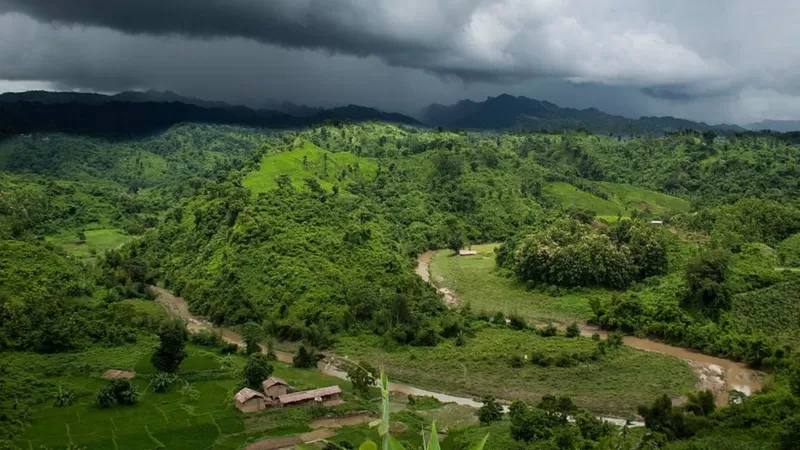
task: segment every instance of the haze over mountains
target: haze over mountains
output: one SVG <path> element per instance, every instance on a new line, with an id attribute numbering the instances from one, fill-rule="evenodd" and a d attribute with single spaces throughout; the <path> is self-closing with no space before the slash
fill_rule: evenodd
<path id="1" fill-rule="evenodd" d="M 688 129 L 726 133 L 765 130 L 787 132 L 800 130 L 800 121 L 767 120 L 743 126 L 728 124 L 713 125 L 672 117 L 642 117 L 635 119 L 606 113 L 596 108 L 578 109 L 561 107 L 551 102 L 504 94 L 481 101 L 463 100 L 453 105 L 432 104 L 422 109 L 418 120 L 407 115 L 356 105 L 327 108 L 299 105 L 286 101 L 267 101 L 258 109 L 183 96 L 174 92 L 149 90 L 123 92 L 112 95 L 93 93 L 36 91 L 0 94 L 0 129 L 9 132 L 51 131 L 84 132 L 103 134 L 135 133 L 186 121 L 196 121 L 278 127 L 296 127 L 332 120 L 367 121 L 371 120 L 456 129 L 514 129 L 558 131 L 585 130 L 593 133 L 623 135 L 661 134 Z"/>

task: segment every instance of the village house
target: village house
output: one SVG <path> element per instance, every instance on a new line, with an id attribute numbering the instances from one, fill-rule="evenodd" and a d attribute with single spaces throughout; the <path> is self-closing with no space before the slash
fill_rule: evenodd
<path id="1" fill-rule="evenodd" d="M 287 382 L 280 378 L 276 377 L 271 377 L 262 382 L 262 388 L 265 395 L 269 397 L 276 398 L 289 393 L 294 390 Z"/>
<path id="2" fill-rule="evenodd" d="M 247 413 L 260 411 L 266 408 L 267 398 L 262 394 L 250 388 L 244 388 L 235 395 L 235 406 L 241 411 Z"/>
<path id="3" fill-rule="evenodd" d="M 340 396 L 342 391 L 339 386 L 333 386 L 305 391 L 303 391 L 281 395 L 278 399 L 281 406 L 294 406 L 312 403 L 321 403 L 327 406 L 334 406 L 342 403 Z"/>
<path id="4" fill-rule="evenodd" d="M 477 253 L 477 251 L 473 250 L 460 250 L 458 254 L 460 256 L 469 256 L 476 255 Z"/>

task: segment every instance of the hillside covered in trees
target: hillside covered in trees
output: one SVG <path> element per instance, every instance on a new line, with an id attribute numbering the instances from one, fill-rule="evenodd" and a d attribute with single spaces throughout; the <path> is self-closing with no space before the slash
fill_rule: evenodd
<path id="1" fill-rule="evenodd" d="M 50 356 L 152 343 L 161 322 L 148 306 L 156 284 L 186 299 L 192 312 L 218 324 L 242 330 L 255 327 L 272 340 L 299 343 L 318 352 L 354 346 L 353 339 L 374 344 L 373 349 L 393 356 L 446 348 L 456 354 L 470 341 L 511 332 L 510 342 L 548 342 L 582 349 L 544 364 L 545 376 L 558 378 L 561 369 L 615 363 L 613 340 L 607 357 L 588 339 L 552 328 L 545 332 L 517 316 L 500 321 L 473 307 L 448 308 L 434 288 L 414 273 L 417 255 L 431 249 L 464 249 L 475 244 L 500 242 L 495 273 L 554 303 L 566 296 L 592 315 L 587 320 L 604 329 L 661 341 L 744 362 L 775 377 L 759 394 L 711 413 L 697 397 L 679 409 L 658 401 L 639 410 L 649 429 L 644 439 L 672 448 L 729 448 L 729 434 L 750 434 L 762 448 L 790 448 L 796 432 L 800 364 L 795 356 L 800 330 L 796 302 L 800 260 L 800 148 L 784 135 L 746 133 L 721 136 L 691 131 L 628 140 L 580 132 L 448 131 L 377 122 L 356 123 L 336 120 L 297 130 L 185 122 L 156 133 L 122 139 L 51 132 L 15 133 L 0 141 L 0 362 L 3 371 L 0 440 L 10 439 L 30 424 L 30 412 L 49 402 L 57 378 L 29 375 L 12 363 L 30 352 Z M 576 412 L 565 399 L 563 412 L 545 400 L 540 408 L 517 403 L 500 434 L 521 448 L 619 448 L 602 428 L 593 431 L 551 418 Z M 519 355 L 489 355 L 494 364 L 525 364 Z M 486 424 L 459 431 L 464 437 L 498 425 Z M 80 132 L 88 125 L 78 121 L 69 131 Z M 79 108 L 105 108 L 109 103 Z"/>

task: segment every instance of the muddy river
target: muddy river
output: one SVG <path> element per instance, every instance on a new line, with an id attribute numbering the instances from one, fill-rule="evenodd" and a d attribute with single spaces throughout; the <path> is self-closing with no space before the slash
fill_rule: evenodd
<path id="1" fill-rule="evenodd" d="M 748 396 L 761 389 L 761 376 L 755 371 L 749 368 L 745 364 L 721 358 L 706 355 L 683 348 L 669 345 L 647 339 L 628 336 L 623 339 L 625 344 L 633 348 L 646 351 L 655 352 L 679 358 L 687 362 L 698 377 L 698 388 L 713 390 L 719 406 L 727 404 L 730 390 L 740 391 Z M 429 267 L 430 262 L 435 252 L 429 251 L 419 255 L 417 262 L 416 273 L 427 282 L 431 282 Z M 589 337 L 598 332 L 602 338 L 608 337 L 605 332 L 589 325 L 583 324 L 581 330 L 582 336 Z M 454 298 L 457 303 L 457 294 L 452 292 L 441 286 L 435 286 L 447 303 L 452 304 Z"/>

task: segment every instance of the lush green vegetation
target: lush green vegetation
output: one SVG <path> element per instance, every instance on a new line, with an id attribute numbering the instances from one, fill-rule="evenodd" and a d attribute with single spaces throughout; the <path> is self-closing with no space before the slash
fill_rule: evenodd
<path id="1" fill-rule="evenodd" d="M 785 437 L 795 399 L 786 386 L 785 374 L 798 337 L 796 235 L 800 231 L 799 152 L 792 140 L 773 135 L 733 135 L 725 138 L 689 133 L 626 140 L 585 134 L 484 133 L 437 131 L 375 123 L 353 124 L 334 122 L 307 129 L 280 131 L 218 125 L 183 124 L 149 136 L 115 140 L 58 134 L 15 135 L 0 142 L 0 343 L 2 439 L 17 435 L 23 447 L 76 444 L 92 448 L 178 446 L 236 448 L 257 437 L 304 432 L 312 412 L 269 413 L 245 424 L 230 406 L 230 393 L 243 382 L 244 358 L 224 359 L 219 349 L 181 351 L 185 337 L 166 338 L 162 329 L 163 311 L 151 302 L 150 284 L 162 284 L 187 299 L 193 311 L 218 324 L 263 330 L 250 346 L 263 339 L 301 341 L 310 358 L 323 348 L 386 367 L 393 378 L 438 390 L 528 402 L 516 417 L 487 426 L 502 434 L 487 441 L 490 449 L 558 444 L 568 434 L 595 443 L 574 426 L 553 425 L 528 434 L 513 430 L 543 418 L 535 405 L 547 395 L 570 395 L 577 405 L 597 412 L 628 413 L 650 404 L 651 416 L 670 419 L 651 429 L 674 442 L 693 438 L 701 448 L 721 447 L 742 429 L 775 449 Z M 657 394 L 679 396 L 696 382 L 686 365 L 677 360 L 564 335 L 560 326 L 588 320 L 608 329 L 653 338 L 774 370 L 778 384 L 741 404 L 702 415 L 685 408 L 673 412 L 652 403 Z M 416 255 L 428 249 L 459 249 L 473 245 L 480 253 L 468 259 L 437 252 L 432 263 L 433 282 L 455 291 L 463 308 L 447 309 L 434 289 L 413 273 Z M 114 426 L 94 403 L 96 391 L 108 383 L 97 378 L 107 368 L 136 368 L 140 373 L 131 386 L 112 386 Z M 267 368 L 301 386 L 321 386 L 317 372 L 258 360 L 259 378 Z M 459 446 L 486 428 L 458 431 L 450 441 Z M 341 433 L 374 439 L 374 430 L 352 426 Z M 193 384 L 185 392 L 157 367 Z M 414 433 L 424 426 L 417 416 L 402 419 Z M 503 242 L 496 254 L 480 243 Z M 158 378 L 158 394 L 147 378 Z M 540 327 L 551 320 L 560 327 Z"/>
<path id="2" fill-rule="evenodd" d="M 337 355 L 363 358 L 376 365 L 384 366 L 392 379 L 429 389 L 478 397 L 489 394 L 502 399 L 521 399 L 533 402 L 548 394 L 571 396 L 579 406 L 601 413 L 623 415 L 634 413 L 637 406 L 652 399 L 654 392 L 666 392 L 674 396 L 691 389 L 696 381 L 690 369 L 680 360 L 627 348 L 612 351 L 595 361 L 588 358 L 596 349 L 597 343 L 588 338 L 542 337 L 532 331 L 516 331 L 503 326 L 489 326 L 481 330 L 461 348 L 450 342 L 441 344 L 434 348 L 414 348 L 400 347 L 384 351 L 380 338 L 343 338 L 336 348 Z M 520 367 L 513 367 L 509 362 L 515 355 L 523 361 Z M 540 359 L 553 359 L 553 365 L 542 367 Z M 560 367 L 555 363 L 563 358 L 567 359 L 566 367 Z"/>

